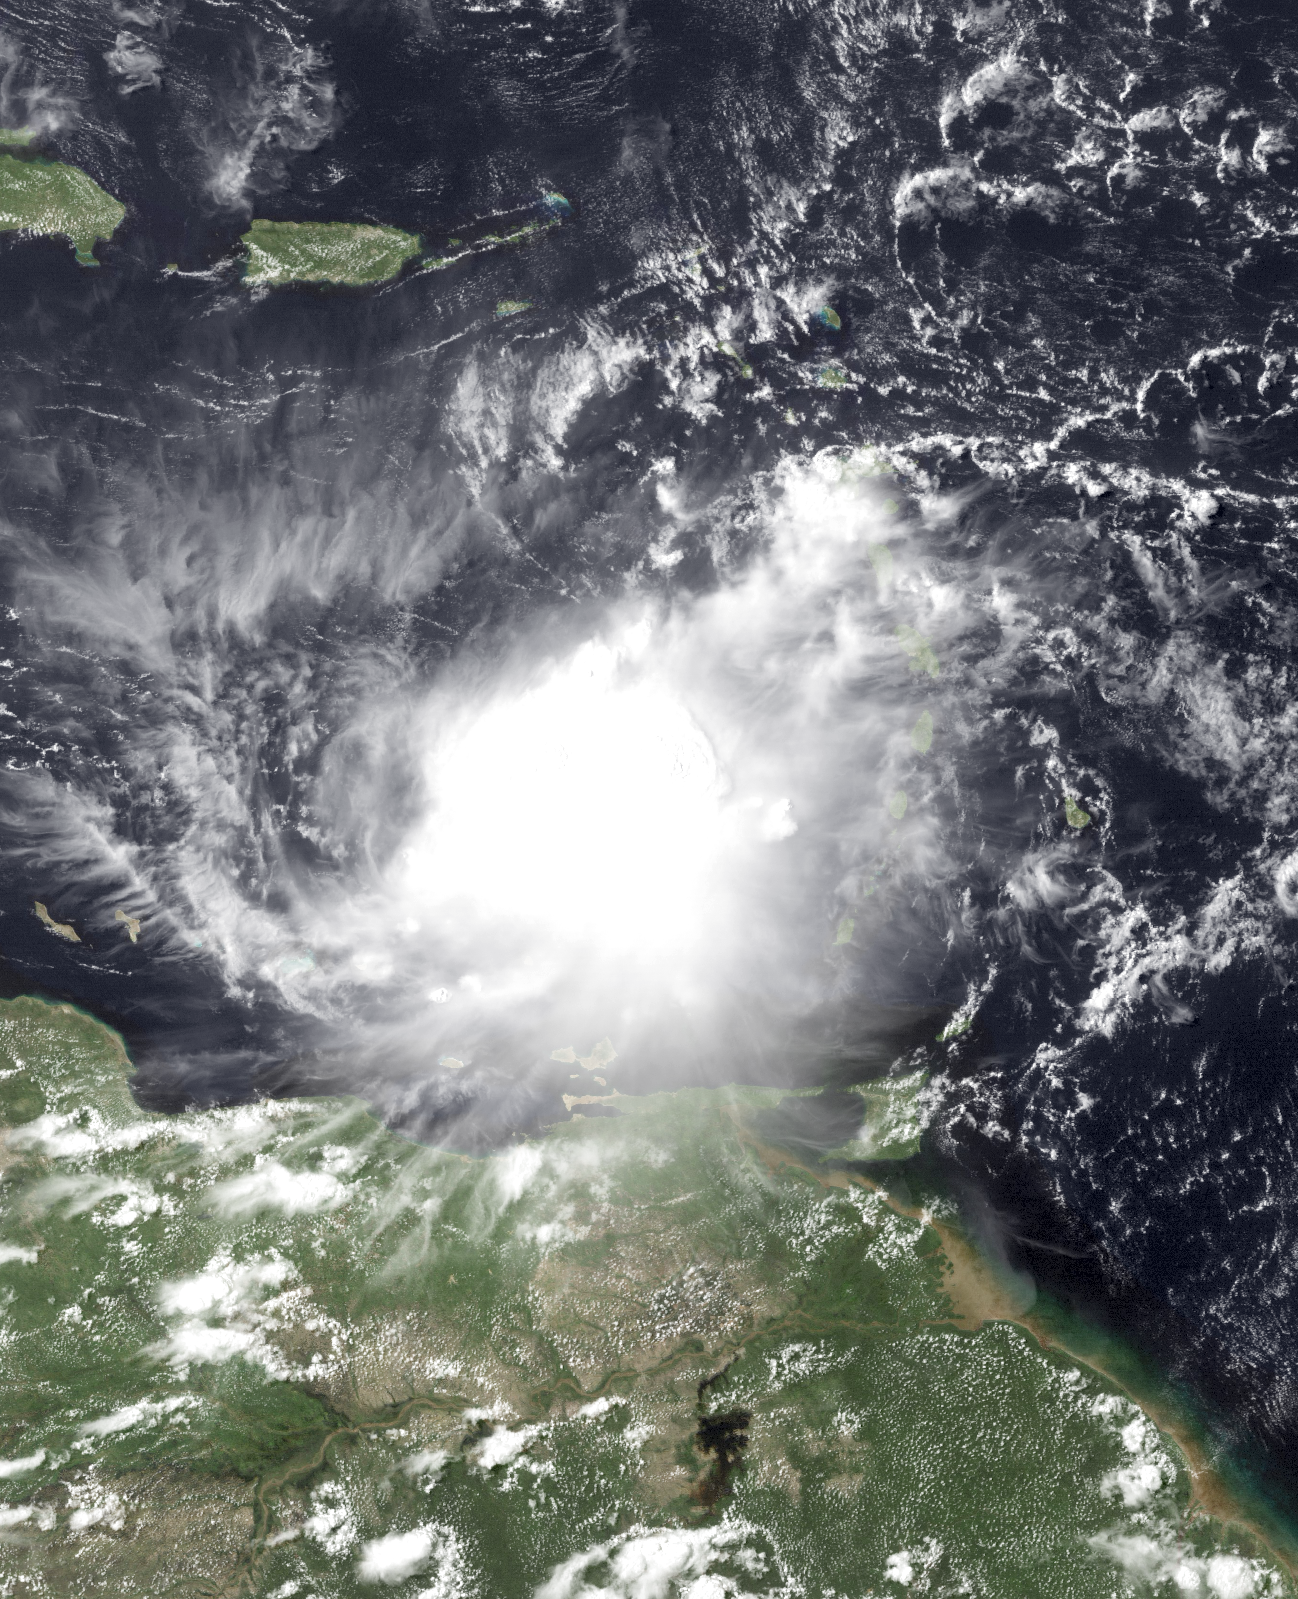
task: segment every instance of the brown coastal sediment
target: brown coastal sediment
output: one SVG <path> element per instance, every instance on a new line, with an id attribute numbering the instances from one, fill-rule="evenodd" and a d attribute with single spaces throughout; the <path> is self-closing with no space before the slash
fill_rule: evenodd
<path id="1" fill-rule="evenodd" d="M 1233 1490 L 1213 1464 L 1209 1449 L 1183 1416 L 1095 1356 L 1076 1348 L 1032 1312 L 1014 1306 L 1012 1295 L 996 1282 L 996 1269 L 958 1228 L 902 1205 L 878 1185 L 873 1185 L 890 1206 L 926 1223 L 937 1233 L 952 1269 L 947 1290 L 964 1323 L 976 1326 L 992 1320 L 1010 1321 L 1025 1328 L 1044 1349 L 1058 1349 L 1071 1360 L 1104 1376 L 1137 1405 L 1161 1432 L 1173 1440 L 1185 1459 L 1191 1480 L 1190 1511 L 1239 1528 L 1262 1545 L 1291 1578 L 1298 1583 L 1298 1548 L 1277 1529 L 1265 1526 Z"/>
<path id="2" fill-rule="evenodd" d="M 736 1109 L 729 1113 L 741 1140 L 774 1172 L 789 1166 L 811 1177 L 824 1187 L 844 1189 L 856 1186 L 877 1193 L 894 1212 L 924 1223 L 937 1235 L 948 1269 L 944 1286 L 953 1306 L 956 1324 L 971 1332 L 991 1321 L 1011 1322 L 1025 1329 L 1045 1349 L 1057 1349 L 1071 1360 L 1094 1371 L 1119 1388 L 1175 1444 L 1185 1460 L 1191 1477 L 1190 1511 L 1239 1528 L 1263 1547 L 1293 1581 L 1298 1582 L 1298 1547 L 1276 1530 L 1265 1525 L 1237 1496 L 1212 1463 L 1208 1450 L 1184 1419 L 1157 1398 L 1134 1388 L 1124 1376 L 1090 1354 L 1079 1351 L 1027 1310 L 1010 1284 L 1001 1280 L 996 1268 L 959 1227 L 897 1198 L 886 1187 L 856 1173 L 819 1171 L 785 1150 L 764 1143 L 746 1127 Z"/>

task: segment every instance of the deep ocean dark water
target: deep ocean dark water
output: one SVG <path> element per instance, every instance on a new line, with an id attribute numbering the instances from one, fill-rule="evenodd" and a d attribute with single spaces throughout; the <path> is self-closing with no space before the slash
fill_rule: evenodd
<path id="1" fill-rule="evenodd" d="M 576 956 L 520 999 L 481 1000 L 462 1041 L 425 996 L 459 970 L 455 926 L 415 927 L 401 863 L 430 806 L 423 759 L 461 704 L 494 706 L 519 659 L 564 661 L 633 600 L 654 610 L 663 670 L 730 767 L 779 773 L 799 829 L 731 898 L 732 958 L 698 966 L 699 1002 L 643 984 L 619 1048 L 637 1083 L 720 1076 L 848 1082 L 924 1045 L 933 1078 L 927 1151 L 1016 1270 L 1157 1356 L 1280 1510 L 1298 1515 L 1298 1177 L 1294 1166 L 1298 771 L 1295 401 L 1298 396 L 1298 38 L 1288 6 L 1195 3 L 619 4 L 58 4 L 4 6 L 3 125 L 37 124 L 44 153 L 82 166 L 128 208 L 96 271 L 79 268 L 64 241 L 0 235 L 0 515 L 6 609 L 0 622 L 0 947 L 6 990 L 66 996 L 124 1031 L 155 1105 L 339 1085 L 370 1093 L 399 1126 L 478 1148 L 543 1120 L 568 1080 L 547 1058 L 575 1015 L 603 1034 L 600 1006 L 636 961 L 582 984 Z M 243 287 L 234 246 L 250 217 L 391 222 L 435 252 L 498 217 L 530 216 L 556 190 L 573 214 L 534 242 L 369 290 Z M 897 627 L 931 638 L 941 675 L 907 672 Z M 82 933 L 77 945 L 52 937 L 31 912 L 36 899 Z M 937 725 L 925 764 L 906 741 L 921 705 Z M 522 812 L 536 809 L 527 772 L 503 772 Z M 932 1041 L 955 1007 L 974 1024 L 947 1046 Z M 893 787 L 910 797 L 904 825 L 883 810 Z M 114 918 L 120 907 L 144 921 L 138 945 Z M 891 470 L 854 476 L 864 448 Z"/>

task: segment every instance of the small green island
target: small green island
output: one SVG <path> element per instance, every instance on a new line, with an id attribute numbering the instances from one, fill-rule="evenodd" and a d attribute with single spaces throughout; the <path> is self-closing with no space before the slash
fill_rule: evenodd
<path id="1" fill-rule="evenodd" d="M 899 625 L 895 630 L 895 635 L 902 647 L 910 658 L 909 666 L 912 672 L 924 672 L 936 679 L 940 674 L 940 664 L 929 640 L 916 629 L 908 625 Z"/>
<path id="2" fill-rule="evenodd" d="M 475 227 L 462 229 L 462 236 L 450 237 L 448 253 L 428 256 L 421 265 L 422 271 L 441 271 L 475 255 L 503 247 L 519 245 L 532 241 L 561 224 L 573 212 L 570 204 L 562 195 L 550 194 L 541 203 L 541 215 L 519 220 L 516 212 L 512 221 L 507 217 L 486 220 Z"/>
<path id="3" fill-rule="evenodd" d="M 96 241 L 110 239 L 125 215 L 125 207 L 77 167 L 41 159 L 23 159 L 10 155 L 0 155 L 0 231 L 19 231 L 33 235 L 66 237 L 72 242 L 78 262 L 84 266 L 98 266 L 93 252 Z M 31 136 L 27 130 L 5 130 L 1 143 L 27 142 Z"/>
<path id="4" fill-rule="evenodd" d="M 398 275 L 405 263 L 420 253 L 420 237 L 392 227 L 372 224 L 329 222 L 283 222 L 260 219 L 254 221 L 240 239 L 248 254 L 242 282 L 249 287 L 280 286 L 296 282 L 362 286 L 386 281 Z"/>

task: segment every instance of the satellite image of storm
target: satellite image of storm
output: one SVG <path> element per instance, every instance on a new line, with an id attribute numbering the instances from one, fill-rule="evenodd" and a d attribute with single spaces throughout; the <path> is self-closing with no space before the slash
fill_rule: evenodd
<path id="1" fill-rule="evenodd" d="M 1298 11 L 1293 0 L 0 0 L 0 1599 L 1298 1599 Z"/>

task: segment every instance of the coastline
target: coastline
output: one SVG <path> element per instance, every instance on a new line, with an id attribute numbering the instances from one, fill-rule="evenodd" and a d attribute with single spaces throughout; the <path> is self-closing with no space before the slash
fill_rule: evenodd
<path id="1" fill-rule="evenodd" d="M 1200 1515 L 1243 1535 L 1282 1570 L 1289 1582 L 1298 1587 L 1298 1537 L 1282 1517 L 1250 1492 L 1242 1471 L 1217 1455 L 1201 1418 L 1171 1389 L 1165 1378 L 1117 1338 L 1094 1329 L 1043 1294 L 1026 1303 L 1022 1283 L 988 1256 L 958 1223 L 898 1196 L 885 1183 L 848 1170 L 820 1168 L 761 1138 L 745 1120 L 743 1104 L 733 1103 L 721 1110 L 739 1140 L 773 1173 L 789 1167 L 828 1189 L 861 1188 L 878 1195 L 891 1210 L 932 1230 L 946 1265 L 945 1289 L 953 1314 L 943 1320 L 971 1333 L 992 1322 L 1009 1322 L 1023 1329 L 1043 1351 L 1058 1351 L 1065 1359 L 1100 1374 L 1140 1409 L 1181 1454 L 1191 1481 L 1187 1517 Z M 72 1003 L 22 996 L 0 1004 L 0 1018 L 16 1009 L 61 1014 L 111 1041 L 113 1075 L 120 1071 L 121 1091 L 130 1097 L 131 1056 L 120 1033 Z M 572 1097 L 570 1109 L 590 1104 L 613 1105 L 623 1096 L 616 1092 Z"/>
<path id="2" fill-rule="evenodd" d="M 924 1223 L 936 1234 L 949 1269 L 947 1289 L 958 1325 L 971 1332 L 992 1321 L 1010 1322 L 1024 1329 L 1043 1350 L 1056 1350 L 1077 1364 L 1093 1370 L 1120 1389 L 1178 1449 L 1190 1474 L 1191 1492 L 1188 1514 L 1206 1516 L 1253 1539 L 1298 1587 L 1298 1529 L 1290 1530 L 1273 1510 L 1253 1502 L 1245 1489 L 1231 1480 L 1235 1474 L 1218 1463 L 1200 1420 L 1167 1392 L 1158 1392 L 1159 1376 L 1141 1371 L 1139 1357 L 1109 1336 L 1087 1327 L 1048 1299 L 1025 1307 L 1015 1285 L 957 1224 L 897 1197 L 886 1185 L 853 1172 L 820 1170 L 755 1136 L 732 1112 L 738 1135 L 772 1171 L 790 1165 L 830 1188 L 862 1187 L 881 1196 L 894 1212 Z"/>

